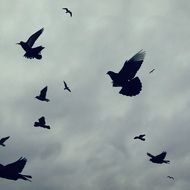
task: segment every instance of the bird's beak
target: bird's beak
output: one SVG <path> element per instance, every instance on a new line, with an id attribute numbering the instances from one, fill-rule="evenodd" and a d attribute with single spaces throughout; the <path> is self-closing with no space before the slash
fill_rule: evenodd
<path id="1" fill-rule="evenodd" d="M 15 43 L 18 45 L 20 45 L 20 43 Z"/>

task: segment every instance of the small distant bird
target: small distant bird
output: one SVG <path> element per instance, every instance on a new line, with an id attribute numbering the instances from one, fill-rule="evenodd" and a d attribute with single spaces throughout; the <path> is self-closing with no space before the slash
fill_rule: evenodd
<path id="1" fill-rule="evenodd" d="M 171 162 L 168 160 L 164 160 L 166 156 L 167 152 L 165 151 L 164 150 L 161 154 L 154 156 L 152 154 L 148 153 L 147 154 L 150 158 L 151 156 L 150 160 L 151 162 L 159 164 L 165 163 L 169 164 Z"/>
<path id="2" fill-rule="evenodd" d="M 43 115 L 42 117 L 38 119 L 39 121 L 40 122 L 35 122 L 34 125 L 36 127 L 40 127 L 48 129 L 50 129 L 50 126 L 46 125 L 45 118 Z"/>
<path id="3" fill-rule="evenodd" d="M 67 12 L 65 13 L 69 13 L 72 18 L 72 12 L 67 8 L 61 8 Z"/>
<path id="4" fill-rule="evenodd" d="M 142 50 L 137 53 L 130 59 L 125 61 L 125 62 L 121 70 L 117 73 L 116 73 L 112 71 L 108 71 L 107 73 L 110 77 L 111 78 L 113 83 L 113 87 L 122 87 L 122 88 L 119 93 L 123 95 L 130 96 L 135 96 L 139 94 L 142 88 L 142 86 L 141 82 L 139 78 L 135 76 L 137 72 L 140 68 L 144 60 L 145 54 L 146 53 Z"/>
<path id="5" fill-rule="evenodd" d="M 0 139 L 0 144 L 1 146 L 5 146 L 4 142 L 11 137 L 9 136 L 5 137 Z"/>
<path id="6" fill-rule="evenodd" d="M 39 95 L 34 98 L 37 98 L 39 100 L 49 102 L 50 100 L 46 98 L 47 89 L 48 87 L 47 86 L 40 91 L 40 95 Z"/>
<path id="7" fill-rule="evenodd" d="M 21 46 L 24 50 L 26 53 L 25 52 L 24 57 L 31 59 L 35 58 L 38 59 L 42 59 L 41 51 L 45 48 L 42 46 L 38 46 L 34 48 L 31 47 L 33 46 L 35 42 L 42 33 L 44 29 L 43 28 L 41 29 L 29 37 L 29 39 L 25 42 L 21 41 L 18 43 L 16 44 L 20 45 L 21 45 Z"/>
<path id="8" fill-rule="evenodd" d="M 145 141 L 145 137 L 144 139 L 145 134 L 141 134 L 143 135 L 135 136 L 134 139 L 139 139 L 143 141 Z"/>
<path id="9" fill-rule="evenodd" d="M 64 83 L 64 87 L 65 85 L 64 90 L 68 90 L 70 93 L 71 91 L 69 87 L 68 87 L 65 81 L 63 81 Z"/>
<path id="10" fill-rule="evenodd" d="M 21 174 L 22 171 L 25 166 L 25 165 L 27 161 L 27 159 L 21 157 L 21 158 L 17 160 L 17 161 L 4 166 L 1 163 L 0 166 L 0 177 L 3 178 L 9 179 L 11 180 L 15 180 L 15 181 L 19 179 L 30 181 L 32 181 L 27 178 L 31 178 L 33 177 L 29 175 L 25 175 Z"/>
<path id="11" fill-rule="evenodd" d="M 149 74 L 153 72 L 155 69 L 152 69 L 149 73 Z"/>
<path id="12" fill-rule="evenodd" d="M 167 178 L 172 179 L 174 181 L 175 181 L 174 177 L 170 176 L 167 176 Z"/>

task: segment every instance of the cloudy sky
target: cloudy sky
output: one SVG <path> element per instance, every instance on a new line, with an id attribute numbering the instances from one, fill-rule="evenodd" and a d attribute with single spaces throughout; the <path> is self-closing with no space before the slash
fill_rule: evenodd
<path id="1" fill-rule="evenodd" d="M 190 4 L 189 0 L 63 0 L 0 0 L 0 32 L 1 36 L 0 51 L 0 84 L 1 90 L 0 105 L 0 137 L 11 136 L 4 147 L 0 147 L 0 163 L 5 164 L 11 163 L 22 156 L 27 158 L 28 162 L 22 173 L 32 175 L 32 183 L 21 180 L 15 181 L 0 179 L 0 187 L 4 190 L 96 190 L 180 190 L 189 190 L 190 182 L 190 153 L 189 146 L 190 130 L 189 126 L 190 100 L 189 76 L 190 70 L 189 61 L 190 39 Z M 145 61 L 138 73 L 143 85 L 143 89 L 139 95 L 134 97 L 123 96 L 118 93 L 121 88 L 113 88 L 109 76 L 105 73 L 110 70 L 118 72 L 125 61 L 142 49 L 146 51 Z M 23 57 L 24 52 L 16 43 L 22 40 L 26 41 L 28 37 L 44 26 L 44 32 L 37 41 L 35 45 L 42 45 L 46 48 L 42 51 L 42 60 L 30 60 Z M 159 165 L 149 162 L 146 153 L 158 154 L 165 150 L 171 164 Z M 46 84 L 48 87 L 47 97 L 51 99 L 49 103 L 40 102 L 34 98 Z M 48 124 L 51 126 L 51 130 L 33 127 L 33 122 L 44 115 Z M 134 136 L 142 133 L 146 134 L 146 142 L 134 140 Z M 67 7 L 73 11 L 73 18 L 63 12 L 62 7 Z M 67 82 L 73 92 L 64 91 L 63 80 Z M 166 178 L 169 174 L 175 178 L 175 182 Z M 155 68 L 153 74 L 148 72 Z"/>

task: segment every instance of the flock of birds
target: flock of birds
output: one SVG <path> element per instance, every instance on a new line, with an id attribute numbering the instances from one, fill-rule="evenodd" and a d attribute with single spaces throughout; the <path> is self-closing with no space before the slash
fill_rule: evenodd
<path id="1" fill-rule="evenodd" d="M 137 53 L 130 59 L 126 60 L 121 70 L 117 73 L 108 70 L 107 74 L 111 77 L 113 87 L 121 87 L 120 94 L 127 96 L 135 96 L 139 94 L 142 89 L 142 84 L 139 78 L 140 77 L 136 77 L 136 73 L 140 68 L 144 60 L 145 56 L 145 52 L 142 50 Z M 27 159 L 21 157 L 16 161 L 12 163 L 5 165 L 0 164 L 0 177 L 12 180 L 16 180 L 21 179 L 31 181 L 32 176 L 28 175 L 20 174 L 26 165 Z M 25 52 L 24 57 L 31 59 L 42 59 L 41 51 L 45 48 L 42 46 L 33 47 L 35 42 L 42 33 L 44 29 L 43 28 L 31 35 L 26 42 L 21 41 L 17 44 L 21 46 Z M 147 152 L 147 154 L 150 158 L 150 161 L 154 163 L 161 164 L 165 163 L 169 165 L 170 161 L 165 159 L 167 152 L 163 150 L 163 152 L 155 156 Z M 40 101 L 50 102 L 50 100 L 46 98 L 47 91 L 48 87 L 46 86 L 40 91 L 39 95 L 34 97 Z M 43 128 L 50 129 L 50 125 L 46 125 L 45 117 L 43 116 L 38 119 L 38 121 L 34 122 L 34 127 L 39 127 Z M 0 145 L 5 146 L 5 142 L 11 137 L 9 136 L 0 139 Z M 145 134 L 142 134 L 133 138 L 137 139 L 145 141 Z M 71 91 L 66 82 L 63 80 L 64 86 L 64 90 Z M 67 8 L 62 8 L 69 14 L 72 18 L 72 12 Z M 168 175 L 167 178 L 174 180 L 174 177 Z M 149 73 L 151 73 L 156 69 L 152 69 Z"/>

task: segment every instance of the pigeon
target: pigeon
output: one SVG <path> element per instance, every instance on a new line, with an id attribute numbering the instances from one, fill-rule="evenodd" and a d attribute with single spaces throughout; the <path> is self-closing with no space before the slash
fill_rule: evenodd
<path id="1" fill-rule="evenodd" d="M 34 125 L 34 127 L 40 127 L 48 129 L 50 129 L 50 126 L 46 125 L 45 118 L 43 115 L 42 117 L 38 119 L 39 121 L 40 122 L 35 122 Z"/>
<path id="2" fill-rule="evenodd" d="M 1 146 L 5 146 L 4 142 L 11 137 L 9 136 L 5 137 L 0 139 L 0 144 Z"/>
<path id="3" fill-rule="evenodd" d="M 27 178 L 31 178 L 33 177 L 29 175 L 25 175 L 21 174 L 22 171 L 25 166 L 25 165 L 27 161 L 27 159 L 22 157 L 17 160 L 17 161 L 4 166 L 1 163 L 0 166 L 0 176 L 1 178 L 5 178 L 11 180 L 15 180 L 15 181 L 19 179 L 25 180 L 28 181 L 32 182 L 31 181 L 31 180 Z"/>
<path id="4" fill-rule="evenodd" d="M 172 179 L 174 181 L 175 181 L 174 177 L 170 176 L 167 176 L 167 178 Z"/>
<path id="5" fill-rule="evenodd" d="M 114 87 L 122 87 L 122 88 L 119 93 L 126 96 L 135 96 L 139 94 L 142 89 L 142 85 L 140 80 L 137 76 L 136 78 L 135 76 L 137 72 L 140 68 L 144 60 L 145 56 L 145 51 L 142 50 L 137 53 L 130 59 L 125 61 L 125 62 L 121 70 L 117 73 L 113 72 L 114 71 L 109 71 L 105 74 L 108 74 L 112 80 L 113 86 Z"/>
<path id="6" fill-rule="evenodd" d="M 135 136 L 134 139 L 139 139 L 143 141 L 145 141 L 145 137 L 144 139 L 145 134 L 141 134 L 143 135 Z"/>
<path id="7" fill-rule="evenodd" d="M 67 12 L 65 13 L 69 13 L 72 18 L 72 12 L 67 8 L 61 8 Z"/>
<path id="8" fill-rule="evenodd" d="M 71 91 L 69 87 L 68 87 L 65 81 L 63 81 L 64 83 L 64 87 L 65 85 L 64 90 L 68 90 L 70 93 Z"/>
<path id="9" fill-rule="evenodd" d="M 41 51 L 45 48 L 42 46 L 38 46 L 34 48 L 31 47 L 33 46 L 35 42 L 42 33 L 44 29 L 43 28 L 41 29 L 29 37 L 29 39 L 25 42 L 21 41 L 18 43 L 16 44 L 20 45 L 21 45 L 21 46 L 24 50 L 26 53 L 25 52 L 24 57 L 31 59 L 35 58 L 38 59 L 42 59 Z"/>
<path id="10" fill-rule="evenodd" d="M 167 152 L 165 151 L 164 150 L 161 154 L 154 156 L 152 154 L 148 153 L 147 154 L 150 158 L 151 156 L 150 160 L 151 162 L 159 164 L 165 163 L 169 164 L 171 162 L 168 160 L 164 160 L 166 156 Z"/>
<path id="11" fill-rule="evenodd" d="M 48 87 L 47 86 L 40 91 L 40 95 L 36 96 L 35 98 L 39 100 L 49 102 L 50 100 L 46 98 L 47 89 Z"/>
<path id="12" fill-rule="evenodd" d="M 152 69 L 149 73 L 150 74 L 156 69 Z"/>

